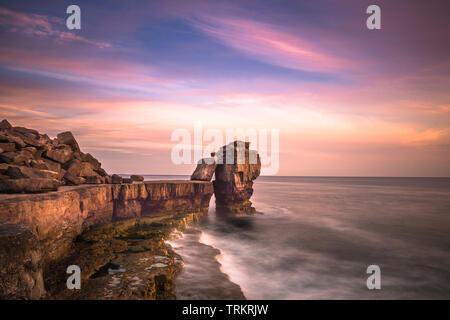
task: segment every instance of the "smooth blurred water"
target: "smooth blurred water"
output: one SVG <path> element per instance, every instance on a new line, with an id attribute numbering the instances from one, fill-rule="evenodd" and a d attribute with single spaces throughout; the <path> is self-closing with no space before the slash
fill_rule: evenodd
<path id="1" fill-rule="evenodd" d="M 450 179 L 416 178 L 351 178 L 299 177 L 260 177 L 255 182 L 253 199 L 254 207 L 264 215 L 237 217 L 219 217 L 215 215 L 213 201 L 208 219 L 199 228 L 202 232 L 201 241 L 220 250 L 219 261 L 222 265 L 221 270 L 240 286 L 248 299 L 450 299 Z M 366 268 L 373 263 L 381 267 L 381 290 L 368 290 L 366 286 Z M 215 285 L 209 281 L 204 283 L 205 287 Z M 201 273 L 195 281 L 202 283 Z"/>

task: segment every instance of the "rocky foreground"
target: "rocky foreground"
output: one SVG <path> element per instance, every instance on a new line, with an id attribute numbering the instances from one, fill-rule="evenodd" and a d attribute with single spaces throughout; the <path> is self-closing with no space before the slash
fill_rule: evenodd
<path id="1" fill-rule="evenodd" d="M 189 181 L 143 181 L 143 176 L 132 176 L 126 179 L 116 175 L 111 176 L 101 167 L 101 163 L 91 155 L 83 153 L 71 132 L 63 132 L 53 139 L 32 129 L 14 127 L 4 119 L 0 124 L 0 299 L 174 299 L 174 278 L 182 266 L 182 260 L 165 241 L 174 231 L 182 229 L 189 223 L 197 221 L 207 213 L 211 196 L 215 193 L 218 212 L 254 213 L 249 200 L 253 192 L 253 180 L 259 175 L 261 164 L 257 152 L 249 150 L 249 144 L 238 141 L 223 147 L 210 158 L 201 161 Z M 69 265 L 78 265 L 82 271 L 82 290 L 68 290 L 66 286 L 66 270 Z M 210 182 L 214 174 L 216 181 Z"/>

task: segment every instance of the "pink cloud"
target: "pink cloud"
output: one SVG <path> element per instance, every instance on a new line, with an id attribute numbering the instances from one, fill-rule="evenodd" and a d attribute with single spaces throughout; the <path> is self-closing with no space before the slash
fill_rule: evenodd
<path id="1" fill-rule="evenodd" d="M 5 8 L 0 8 L 0 26 L 6 27 L 13 32 L 19 32 L 30 36 L 43 37 L 52 37 L 59 41 L 77 41 L 86 43 L 101 48 L 107 48 L 111 47 L 111 43 L 103 42 L 89 39 L 75 34 L 71 32 L 58 30 L 57 28 L 65 25 L 62 19 L 36 14 L 25 13 L 13 11 Z"/>
<path id="2" fill-rule="evenodd" d="M 239 51 L 259 60 L 279 66 L 298 70 L 317 71 L 333 71 L 348 66 L 345 61 L 334 56 L 326 54 L 309 42 L 297 36 L 290 34 L 287 30 L 282 30 L 270 24 L 258 22 L 246 19 L 230 18 L 221 18 L 216 16 L 204 15 L 194 19 L 188 19 L 191 24 L 208 35 Z"/>

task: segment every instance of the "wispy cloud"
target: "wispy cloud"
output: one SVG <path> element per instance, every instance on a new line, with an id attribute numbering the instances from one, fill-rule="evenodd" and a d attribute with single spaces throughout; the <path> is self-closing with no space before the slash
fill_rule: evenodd
<path id="1" fill-rule="evenodd" d="M 268 63 L 286 68 L 309 71 L 334 71 L 345 67 L 348 64 L 343 60 L 331 55 L 322 52 L 311 43 L 276 26 L 247 19 L 233 18 L 226 18 L 206 15 L 188 19 L 189 23 L 206 34 L 239 51 L 251 57 L 259 60 Z"/>
<path id="2" fill-rule="evenodd" d="M 101 48 L 107 48 L 112 47 L 110 43 L 88 39 L 70 32 L 61 30 L 64 26 L 64 21 L 58 18 L 37 14 L 26 13 L 14 11 L 4 8 L 0 8 L 0 25 L 6 28 L 12 32 L 17 32 L 36 37 L 51 37 L 58 41 L 77 41 L 89 44 Z"/>

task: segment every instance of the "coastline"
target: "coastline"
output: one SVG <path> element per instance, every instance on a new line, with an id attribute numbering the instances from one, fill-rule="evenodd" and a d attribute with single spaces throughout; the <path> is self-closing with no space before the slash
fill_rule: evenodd
<path id="1" fill-rule="evenodd" d="M 239 284 L 233 282 L 223 268 L 220 262 L 221 251 L 213 246 L 202 242 L 201 238 L 203 233 L 198 227 L 198 225 L 190 225 L 183 231 L 181 236 L 167 242 L 169 243 L 176 253 L 180 255 L 184 263 L 183 267 L 177 275 L 175 279 L 175 291 L 176 299 L 181 300 L 247 300 Z"/>

